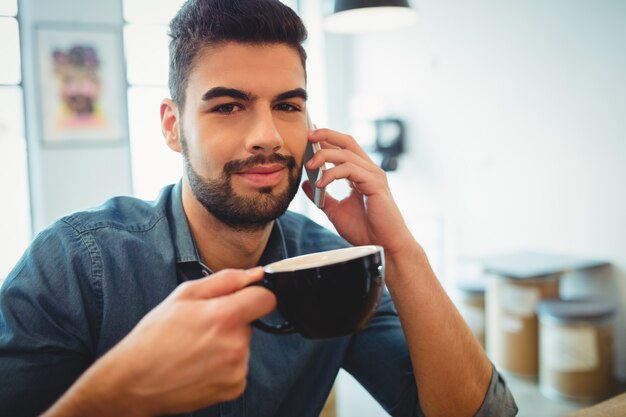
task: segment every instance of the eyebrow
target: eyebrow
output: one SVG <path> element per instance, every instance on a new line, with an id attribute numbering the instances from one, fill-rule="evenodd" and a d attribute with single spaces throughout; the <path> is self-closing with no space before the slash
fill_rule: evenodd
<path id="1" fill-rule="evenodd" d="M 223 97 L 229 97 L 237 99 L 249 101 L 251 100 L 251 96 L 243 91 L 231 88 L 221 87 L 214 87 L 203 94 L 202 99 L 204 101 L 208 101 L 216 98 Z"/>
<path id="2" fill-rule="evenodd" d="M 230 97 L 236 99 L 247 101 L 252 101 L 254 97 L 250 94 L 237 89 L 224 87 L 214 87 L 203 94 L 202 99 L 204 101 L 208 101 L 216 98 L 225 97 Z M 281 93 L 274 97 L 273 101 L 280 101 L 295 98 L 300 98 L 305 101 L 308 99 L 308 93 L 302 88 L 298 88 Z"/>
<path id="3" fill-rule="evenodd" d="M 297 89 L 290 90 L 280 94 L 276 96 L 274 100 L 276 101 L 280 101 L 289 99 L 294 98 L 300 98 L 305 101 L 307 101 L 308 97 L 307 91 L 302 88 L 295 88 Z"/>

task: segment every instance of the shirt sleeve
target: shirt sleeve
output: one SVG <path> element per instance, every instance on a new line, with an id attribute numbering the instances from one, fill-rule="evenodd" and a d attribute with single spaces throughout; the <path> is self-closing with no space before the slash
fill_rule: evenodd
<path id="1" fill-rule="evenodd" d="M 385 292 L 383 296 L 378 310 L 367 329 L 353 337 L 343 366 L 379 403 L 391 416 L 405 417 L 410 416 L 425 416 L 419 404 L 418 394 L 407 344 L 395 308 L 389 294 Z M 504 380 L 493 366 L 491 381 L 481 407 L 474 417 L 511 417 L 516 415 L 518 410 L 514 400 Z"/>
<path id="2" fill-rule="evenodd" d="M 94 290 L 91 280 L 96 269 L 83 239 L 74 229 L 63 223 L 59 223 L 38 236 L 7 278 L 0 290 L 0 416 L 36 416 L 53 404 L 93 361 L 93 340 L 97 337 L 94 330 L 95 314 Z"/>
<path id="3" fill-rule="evenodd" d="M 518 408 L 514 399 L 503 378 L 498 372 L 494 365 L 492 372 L 492 376 L 490 384 L 482 404 L 479 410 L 475 415 L 475 417 L 487 417 L 498 416 L 509 417 L 516 416 L 518 412 Z"/>

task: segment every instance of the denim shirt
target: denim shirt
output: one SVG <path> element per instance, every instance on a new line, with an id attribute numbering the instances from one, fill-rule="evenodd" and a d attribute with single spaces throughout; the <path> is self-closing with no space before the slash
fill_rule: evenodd
<path id="1" fill-rule="evenodd" d="M 74 214 L 59 220 L 38 235 L 6 280 L 0 292 L 0 416 L 35 416 L 50 406 L 90 365 L 127 335 L 143 316 L 167 297 L 182 280 L 191 278 L 180 271 L 200 270 L 200 260 L 183 210 L 180 184 L 164 188 L 157 201 L 147 202 L 128 197 L 113 198 L 97 209 Z M 409 355 L 397 314 L 389 295 L 385 292 L 369 328 L 355 335 L 327 340 L 308 340 L 297 334 L 278 336 L 253 329 L 247 388 L 238 399 L 186 414 L 186 416 L 244 417 L 271 416 L 297 417 L 318 416 L 341 367 L 349 372 L 394 416 L 422 416 Z M 288 212 L 276 221 L 260 264 L 264 264 L 288 257 L 347 246 L 344 240 L 300 215 Z M 494 369 L 491 384 L 477 416 L 514 416 L 518 409 L 502 378 Z M 220 240 L 220 235 L 205 238 Z"/>

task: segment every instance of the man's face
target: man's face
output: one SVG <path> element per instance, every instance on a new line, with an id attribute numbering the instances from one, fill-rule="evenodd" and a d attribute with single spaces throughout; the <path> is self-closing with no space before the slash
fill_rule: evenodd
<path id="1" fill-rule="evenodd" d="M 302 159 L 307 139 L 305 75 L 298 53 L 288 46 L 280 44 L 258 45 L 229 43 L 216 48 L 208 48 L 200 54 L 189 78 L 184 110 L 180 116 L 180 135 L 186 178 L 196 199 L 219 220 L 236 229 L 248 230 L 261 228 L 284 213 L 297 191 L 300 180 Z"/>

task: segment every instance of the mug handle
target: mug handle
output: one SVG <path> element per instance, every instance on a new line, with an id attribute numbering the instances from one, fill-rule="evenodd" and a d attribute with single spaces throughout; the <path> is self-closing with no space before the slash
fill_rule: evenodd
<path id="1" fill-rule="evenodd" d="M 283 324 L 275 325 L 271 325 L 266 323 L 259 319 L 258 319 L 254 321 L 253 320 L 252 325 L 257 328 L 268 333 L 282 335 L 291 334 L 296 332 L 295 326 L 286 320 Z"/>
<path id="2" fill-rule="evenodd" d="M 282 335 L 284 335 L 296 333 L 296 329 L 293 324 L 286 320 L 281 324 L 273 325 L 266 323 L 260 319 L 252 321 L 251 325 L 257 328 L 268 333 Z M 271 291 L 272 291 L 271 285 L 269 283 L 266 279 L 247 285 L 250 286 L 261 286 Z"/>

